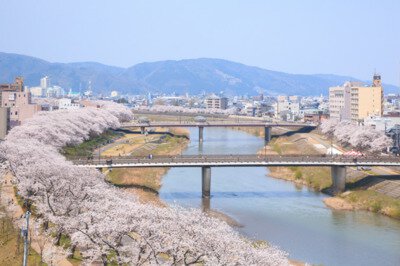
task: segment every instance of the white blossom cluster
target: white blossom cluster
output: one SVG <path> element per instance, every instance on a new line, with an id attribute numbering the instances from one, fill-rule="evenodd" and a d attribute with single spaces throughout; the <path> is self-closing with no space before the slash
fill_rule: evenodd
<path id="1" fill-rule="evenodd" d="M 342 145 L 351 146 L 360 151 L 364 152 L 368 152 L 375 153 L 380 152 L 388 147 L 392 145 L 392 140 L 386 136 L 384 132 L 375 129 L 369 126 L 358 125 L 350 121 L 339 121 L 335 119 L 331 119 L 321 122 L 320 128 L 323 133 L 336 138 Z"/>
<path id="2" fill-rule="evenodd" d="M 0 157 L 13 173 L 16 178 L 19 193 L 26 199 L 32 201 L 36 215 L 58 235 L 65 234 L 71 238 L 72 245 L 71 250 L 79 248 L 86 263 L 101 262 L 105 265 L 112 260 L 120 265 L 124 264 L 133 265 L 187 265 L 201 263 L 208 265 L 288 265 L 287 255 L 283 251 L 268 245 L 255 245 L 240 235 L 224 222 L 207 216 L 198 210 L 175 207 L 169 208 L 140 203 L 135 197 L 107 183 L 103 174 L 96 170 L 75 166 L 59 153 L 60 149 L 66 145 L 77 144 L 110 128 L 117 128 L 121 122 L 131 119 L 131 112 L 123 107 L 113 103 L 101 102 L 102 108 L 84 108 L 77 110 L 54 111 L 41 113 L 22 125 L 11 130 L 5 142 L 0 145 Z"/>

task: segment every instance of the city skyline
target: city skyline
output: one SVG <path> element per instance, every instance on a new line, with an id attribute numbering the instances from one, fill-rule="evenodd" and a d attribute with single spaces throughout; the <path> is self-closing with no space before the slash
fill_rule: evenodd
<path id="1" fill-rule="evenodd" d="M 0 36 L 8 36 L 7 42 L 0 42 L 0 52 L 17 53 L 42 58 L 51 62 L 71 62 L 94 61 L 105 64 L 126 67 L 139 63 L 166 60 L 178 60 L 190 58 L 221 58 L 267 69 L 299 74 L 310 74 L 321 73 L 353 76 L 367 81 L 376 69 L 388 83 L 399 86 L 400 55 L 398 50 L 400 39 L 395 26 L 400 24 L 400 18 L 396 15 L 400 9 L 400 4 L 393 1 L 383 1 L 378 4 L 372 1 L 332 2 L 303 1 L 299 3 L 292 1 L 265 3 L 261 1 L 255 1 L 251 3 L 220 1 L 216 3 L 207 1 L 186 3 L 179 1 L 160 1 L 104 3 L 100 4 L 94 1 L 59 3 L 43 0 L 33 3 L 26 1 L 2 2 L 5 21 L 14 21 L 6 27 L 0 28 Z M 12 20 L 13 10 L 18 10 L 23 20 Z M 27 8 L 20 9 L 22 5 Z M 38 17 L 42 13 L 46 15 Z"/>

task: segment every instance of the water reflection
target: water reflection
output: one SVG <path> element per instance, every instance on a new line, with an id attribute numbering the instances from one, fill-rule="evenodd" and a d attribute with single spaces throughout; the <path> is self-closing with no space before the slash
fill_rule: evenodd
<path id="1" fill-rule="evenodd" d="M 203 154 L 203 142 L 199 142 L 198 149 L 198 154 Z"/>
<path id="2" fill-rule="evenodd" d="M 302 193 L 302 190 L 297 191 L 256 191 L 252 192 L 248 191 L 216 191 L 211 193 L 211 198 L 215 199 L 220 198 L 228 199 L 231 198 L 271 198 L 269 199 L 278 198 L 315 198 L 315 195 L 308 193 Z M 163 199 L 197 199 L 201 198 L 201 192 L 170 192 L 163 194 Z"/>

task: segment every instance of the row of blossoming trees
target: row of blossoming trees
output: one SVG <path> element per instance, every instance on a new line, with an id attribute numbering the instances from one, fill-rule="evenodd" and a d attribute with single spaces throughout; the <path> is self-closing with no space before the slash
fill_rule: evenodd
<path id="1" fill-rule="evenodd" d="M 235 110 L 231 108 L 232 109 L 226 109 L 226 110 L 215 108 L 189 108 L 180 106 L 162 105 L 153 105 L 155 106 L 147 107 L 141 106 L 137 107 L 138 112 L 139 111 L 144 111 L 161 112 L 159 113 L 166 112 L 175 112 L 179 113 L 196 114 L 221 114 L 226 115 L 235 114 Z"/>
<path id="2" fill-rule="evenodd" d="M 0 145 L 0 156 L 3 163 L 15 176 L 19 192 L 24 198 L 32 201 L 37 215 L 43 223 L 52 225 L 49 230 L 54 230 L 58 235 L 65 234 L 71 238 L 73 248 L 79 248 L 86 263 L 101 261 L 105 264 L 110 263 L 110 258 L 119 264 L 138 265 L 142 264 L 151 265 L 161 264 L 166 265 L 188 265 L 201 262 L 207 265 L 288 265 L 286 254 L 278 249 L 267 245 L 255 247 L 252 243 L 241 236 L 224 222 L 204 215 L 198 210 L 175 207 L 165 208 L 140 203 L 133 196 L 106 183 L 103 174 L 96 170 L 78 167 L 65 159 L 59 152 L 62 147 L 79 143 L 101 133 L 108 128 L 117 128 L 120 122 L 132 119 L 130 111 L 119 105 L 113 103 L 101 102 L 102 108 L 84 108 L 79 110 L 43 112 L 21 126 L 12 129 L 4 142 Z"/>
<path id="3" fill-rule="evenodd" d="M 322 122 L 320 126 L 321 132 L 328 135 L 328 136 L 336 138 L 342 145 L 347 146 L 351 146 L 360 151 L 365 152 L 377 153 L 382 151 L 391 146 L 392 142 L 391 138 L 387 137 L 384 132 L 375 129 L 369 126 L 358 125 L 350 121 L 339 121 L 335 119 L 330 119 Z"/>

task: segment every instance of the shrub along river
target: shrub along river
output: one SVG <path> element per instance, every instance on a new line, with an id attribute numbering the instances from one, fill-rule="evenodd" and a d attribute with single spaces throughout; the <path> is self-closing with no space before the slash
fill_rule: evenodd
<path id="1" fill-rule="evenodd" d="M 400 221 L 376 214 L 362 211 L 332 211 L 323 204 L 324 194 L 312 191 L 304 187 L 299 187 L 290 182 L 276 179 L 268 176 L 268 169 L 263 167 L 224 167 L 211 169 L 211 209 L 225 213 L 244 226 L 237 229 L 251 239 L 264 240 L 283 249 L 289 253 L 290 258 L 314 264 L 335 265 L 400 265 Z M 222 128 L 206 128 L 204 132 L 204 144 L 198 145 L 198 129 L 193 127 L 190 131 L 191 141 L 184 154 L 254 154 L 263 147 L 263 139 L 251 135 L 245 132 Z M 202 208 L 201 187 L 201 168 L 172 168 L 163 178 L 163 183 L 160 193 L 161 199 L 171 205 L 176 204 L 187 207 Z"/>

